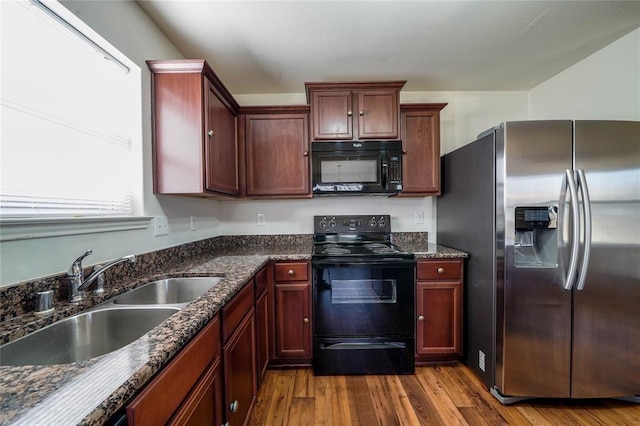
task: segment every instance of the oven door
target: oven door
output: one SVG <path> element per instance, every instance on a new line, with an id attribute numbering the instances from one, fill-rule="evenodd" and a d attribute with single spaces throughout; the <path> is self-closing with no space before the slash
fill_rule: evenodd
<path id="1" fill-rule="evenodd" d="M 313 262 L 314 338 L 383 337 L 414 337 L 415 285 L 415 261 L 345 262 L 326 262 Z"/>

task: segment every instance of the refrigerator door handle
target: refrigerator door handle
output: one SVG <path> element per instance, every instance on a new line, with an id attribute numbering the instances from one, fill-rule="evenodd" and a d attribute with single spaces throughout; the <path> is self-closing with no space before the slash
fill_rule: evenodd
<path id="1" fill-rule="evenodd" d="M 580 226 L 578 206 L 578 193 L 573 170 L 567 168 L 565 172 L 567 183 L 569 188 L 571 203 L 571 211 L 572 221 L 571 219 L 572 234 L 571 253 L 567 275 L 564 284 L 564 290 L 571 290 L 575 281 L 577 273 L 578 260 L 580 235 Z"/>
<path id="2" fill-rule="evenodd" d="M 581 267 L 576 286 L 577 290 L 583 290 L 585 284 L 590 255 L 591 245 L 592 226 L 591 205 L 588 187 L 586 177 L 583 169 L 577 169 L 578 177 L 578 185 L 580 189 L 583 203 L 584 225 L 584 241 L 585 239 L 583 257 L 581 264 Z"/>

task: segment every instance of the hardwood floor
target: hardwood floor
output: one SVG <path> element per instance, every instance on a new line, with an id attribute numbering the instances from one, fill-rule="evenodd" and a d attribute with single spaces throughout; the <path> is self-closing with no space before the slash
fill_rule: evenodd
<path id="1" fill-rule="evenodd" d="M 258 396 L 249 424 L 274 426 L 279 425 L 331 425 L 335 426 L 358 425 L 403 425 L 633 425 L 640 425 L 640 405 L 614 400 L 579 401 L 537 400 L 525 401 L 509 406 L 503 406 L 488 392 L 470 370 L 461 364 L 418 367 L 414 376 L 314 376 L 311 368 L 268 370 Z"/>

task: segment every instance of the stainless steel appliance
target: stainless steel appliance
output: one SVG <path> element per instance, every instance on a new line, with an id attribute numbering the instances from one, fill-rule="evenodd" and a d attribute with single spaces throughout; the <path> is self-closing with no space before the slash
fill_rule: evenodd
<path id="1" fill-rule="evenodd" d="M 442 157 L 443 194 L 437 201 L 438 242 L 470 253 L 466 271 L 466 361 L 503 404 L 531 397 L 566 398 L 590 398 L 613 397 L 640 402 L 640 221 L 640 122 L 586 121 L 556 120 L 508 122 L 479 135 L 478 140 Z"/>
<path id="2" fill-rule="evenodd" d="M 314 216 L 314 249 L 312 254 L 314 327 L 313 367 L 315 375 L 352 374 L 410 374 L 415 372 L 414 352 L 415 348 L 414 328 L 415 306 L 415 260 L 413 254 L 403 251 L 391 243 L 390 215 L 369 216 Z"/>
<path id="3" fill-rule="evenodd" d="M 345 141 L 339 142 L 321 142 L 313 143 L 312 154 L 312 168 L 313 190 L 314 195 L 336 195 L 340 194 L 355 195 L 395 194 L 402 190 L 402 141 L 365 141 L 361 142 Z"/>

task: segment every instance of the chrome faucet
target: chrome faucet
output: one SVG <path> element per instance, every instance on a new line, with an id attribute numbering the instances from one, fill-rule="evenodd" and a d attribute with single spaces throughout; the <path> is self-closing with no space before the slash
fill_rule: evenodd
<path id="1" fill-rule="evenodd" d="M 67 272 L 67 278 L 69 282 L 69 301 L 76 302 L 83 300 L 83 292 L 97 279 L 99 281 L 104 280 L 104 273 L 106 269 L 123 262 L 128 261 L 133 264 L 137 261 L 135 255 L 129 255 L 119 258 L 100 266 L 101 265 L 96 266 L 91 274 L 85 279 L 84 276 L 82 264 L 82 260 L 93 252 L 90 248 L 82 255 L 75 260 L 69 268 Z"/>

